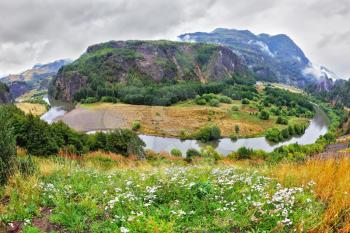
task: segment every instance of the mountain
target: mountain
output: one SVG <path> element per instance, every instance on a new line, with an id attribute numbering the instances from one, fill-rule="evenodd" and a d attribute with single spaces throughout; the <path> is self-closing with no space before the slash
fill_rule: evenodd
<path id="1" fill-rule="evenodd" d="M 12 101 L 12 97 L 9 91 L 9 89 L 7 85 L 3 83 L 0 82 L 0 104 L 4 104 L 11 103 Z"/>
<path id="2" fill-rule="evenodd" d="M 71 61 L 67 59 L 65 60 L 59 60 L 46 64 L 37 64 L 32 68 L 25 71 L 19 74 L 11 75 L 5 77 L 0 80 L 7 84 L 13 97 L 16 98 L 32 90 L 47 90 L 49 83 L 53 76 L 55 76 L 60 68 L 64 65 L 68 65 Z"/>
<path id="3" fill-rule="evenodd" d="M 235 53 L 239 54 L 246 63 L 256 75 L 258 79 L 266 81 L 279 82 L 304 88 L 311 84 L 321 83 L 320 88 L 327 81 L 326 89 L 330 85 L 326 79 L 337 77 L 335 74 L 324 67 L 319 68 L 313 65 L 311 61 L 306 57 L 304 53 L 291 38 L 283 34 L 276 35 L 260 34 L 256 35 L 247 30 L 240 30 L 219 28 L 209 33 L 202 32 L 188 33 L 178 36 L 182 41 L 210 43 L 224 45 L 230 47 Z"/>
<path id="4" fill-rule="evenodd" d="M 248 69 L 238 55 L 228 48 L 223 46 L 200 43 L 189 43 L 165 41 L 112 41 L 91 46 L 87 50 L 81 57 L 69 65 L 63 67 L 52 82 L 49 92 L 51 98 L 62 101 L 71 102 L 78 96 L 91 97 L 103 92 L 110 93 L 116 91 L 112 88 L 118 84 L 130 84 L 132 89 L 146 82 L 148 87 L 159 84 L 174 84 L 189 81 L 196 81 L 204 83 L 210 81 L 221 80 L 235 73 L 242 75 L 248 74 Z"/>

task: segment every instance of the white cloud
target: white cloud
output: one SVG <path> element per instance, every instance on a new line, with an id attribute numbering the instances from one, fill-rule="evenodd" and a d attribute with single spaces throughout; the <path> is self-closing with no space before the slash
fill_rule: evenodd
<path id="1" fill-rule="evenodd" d="M 176 39 L 177 35 L 187 32 L 204 31 L 211 31 L 215 28 L 220 27 L 243 29 L 249 29 L 256 33 L 265 32 L 271 34 L 283 33 L 289 35 L 306 53 L 309 58 L 316 63 L 331 67 L 342 76 L 350 76 L 350 71 L 347 61 L 350 56 L 350 42 L 345 29 L 350 28 L 350 0 L 337 0 L 336 4 L 331 0 L 247 0 L 243 1 L 221 0 L 205 0 L 199 1 L 177 0 L 81 0 L 14 0 L 14 1 L 0 1 L 0 14 L 3 20 L 0 21 L 0 73 L 14 73 L 29 67 L 38 62 L 44 62 L 67 57 L 76 58 L 91 44 L 109 40 L 144 39 Z M 5 47 L 12 44 L 12 48 Z"/>

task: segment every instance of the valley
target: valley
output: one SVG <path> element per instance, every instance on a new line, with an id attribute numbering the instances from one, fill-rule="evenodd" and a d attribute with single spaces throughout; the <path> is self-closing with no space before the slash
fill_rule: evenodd
<path id="1" fill-rule="evenodd" d="M 0 232 L 50 233 L 150 232 L 350 232 L 350 226 L 348 193 L 350 193 L 349 131 L 349 111 L 344 106 L 346 86 L 340 88 L 342 97 L 332 101 L 339 84 L 333 83 L 323 67 L 319 78 L 305 71 L 315 68 L 299 47 L 286 35 L 253 34 L 249 31 L 219 28 L 209 33 L 188 33 L 179 37 L 183 42 L 163 40 L 139 40 L 111 41 L 90 45 L 76 61 L 62 60 L 34 67 L 17 75 L 10 75 L 4 78 L 5 84 L 0 84 Z"/>

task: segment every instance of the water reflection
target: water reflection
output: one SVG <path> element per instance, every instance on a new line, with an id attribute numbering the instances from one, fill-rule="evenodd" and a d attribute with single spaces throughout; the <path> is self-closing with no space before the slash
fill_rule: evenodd
<path id="1" fill-rule="evenodd" d="M 276 148 L 285 145 L 297 143 L 301 145 L 311 144 L 315 142 L 320 136 L 325 134 L 328 130 L 329 120 L 325 113 L 316 106 L 316 112 L 314 117 L 311 121 L 309 126 L 303 135 L 297 137 L 293 137 L 286 141 L 279 143 L 275 144 L 270 142 L 263 137 L 251 138 L 239 139 L 235 141 L 231 141 L 228 137 L 220 140 L 215 144 L 209 143 L 202 143 L 195 140 L 182 140 L 174 138 L 159 137 L 155 136 L 144 135 L 140 135 L 141 139 L 146 143 L 146 148 L 151 149 L 157 152 L 165 151 L 170 152 L 172 148 L 176 148 L 180 150 L 184 153 L 190 148 L 199 149 L 204 146 L 209 145 L 213 146 L 216 150 L 222 154 L 226 155 L 233 151 L 235 151 L 241 147 L 245 147 L 253 149 L 260 149 L 269 152 L 273 151 Z"/>

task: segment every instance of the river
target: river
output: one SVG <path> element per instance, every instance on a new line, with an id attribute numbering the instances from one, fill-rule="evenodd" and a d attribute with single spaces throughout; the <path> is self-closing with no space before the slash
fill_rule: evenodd
<path id="1" fill-rule="evenodd" d="M 276 148 L 285 145 L 297 143 L 301 145 L 312 144 L 322 135 L 328 132 L 329 120 L 327 116 L 319 107 L 315 107 L 315 115 L 311 121 L 309 126 L 302 136 L 292 137 L 286 141 L 279 143 L 272 143 L 265 139 L 265 137 L 247 138 L 243 138 L 233 141 L 228 138 L 221 139 L 215 142 L 203 143 L 196 140 L 181 140 L 177 138 L 164 137 L 147 135 L 140 135 L 140 138 L 146 143 L 146 148 L 158 152 L 164 151 L 169 152 L 174 148 L 181 150 L 184 154 L 189 148 L 199 149 L 205 146 L 210 145 L 214 147 L 220 154 L 226 155 L 242 147 L 245 147 L 253 149 L 258 149 L 270 152 Z M 40 118 L 50 123 L 51 123 L 57 118 L 64 115 L 66 112 L 63 107 L 53 107 Z M 90 131 L 89 133 L 94 133 L 94 131 Z"/>

